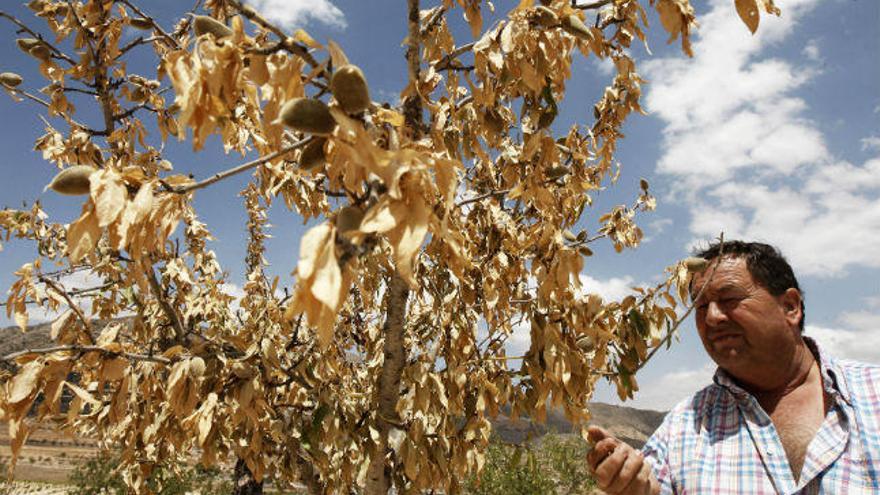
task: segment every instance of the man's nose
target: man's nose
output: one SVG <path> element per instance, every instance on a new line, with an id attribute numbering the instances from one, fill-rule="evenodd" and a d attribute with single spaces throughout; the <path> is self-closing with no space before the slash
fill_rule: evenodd
<path id="1" fill-rule="evenodd" d="M 727 316 L 720 306 L 717 301 L 710 301 L 707 308 L 706 313 L 706 323 L 711 326 L 715 326 L 727 320 Z"/>

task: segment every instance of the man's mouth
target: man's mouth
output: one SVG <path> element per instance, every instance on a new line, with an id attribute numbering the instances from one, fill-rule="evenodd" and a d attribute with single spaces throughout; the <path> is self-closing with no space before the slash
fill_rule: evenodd
<path id="1" fill-rule="evenodd" d="M 716 344 L 729 342 L 740 338 L 742 336 L 738 333 L 721 333 L 710 336 L 710 340 L 711 342 Z"/>

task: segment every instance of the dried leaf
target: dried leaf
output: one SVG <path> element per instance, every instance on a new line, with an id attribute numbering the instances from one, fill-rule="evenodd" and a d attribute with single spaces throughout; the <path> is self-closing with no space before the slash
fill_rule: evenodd
<path id="1" fill-rule="evenodd" d="M 737 13 L 753 35 L 756 32 L 759 26 L 760 16 L 757 0 L 735 0 L 735 5 Z"/>

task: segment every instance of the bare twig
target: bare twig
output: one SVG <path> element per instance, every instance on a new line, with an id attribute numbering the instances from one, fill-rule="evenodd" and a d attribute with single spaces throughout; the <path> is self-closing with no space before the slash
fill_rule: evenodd
<path id="1" fill-rule="evenodd" d="M 433 9 L 430 14 L 425 20 L 424 24 L 420 31 L 420 35 L 424 37 L 428 35 L 439 23 L 446 11 L 446 7 L 441 6 Z"/>
<path id="2" fill-rule="evenodd" d="M 31 354 L 46 354 L 69 351 L 86 353 L 87 352 L 98 352 L 113 357 L 123 357 L 135 361 L 150 361 L 165 364 L 170 364 L 173 362 L 171 359 L 161 356 L 139 354 L 120 352 L 116 352 L 94 345 L 61 345 L 52 347 L 33 349 L 26 349 L 8 354 L 0 358 L 0 361 L 11 362 L 19 357 Z"/>
<path id="3" fill-rule="evenodd" d="M 488 198 L 498 196 L 502 196 L 510 192 L 510 189 L 505 189 L 503 190 L 491 191 L 487 193 L 468 199 L 462 201 L 456 204 L 456 207 L 461 207 L 473 203 L 481 201 Z"/>
<path id="4" fill-rule="evenodd" d="M 129 7 L 134 12 L 141 17 L 150 21 L 154 29 L 159 32 L 162 38 L 165 39 L 172 48 L 177 49 L 181 48 L 176 40 L 159 26 L 157 22 L 150 16 L 146 14 L 128 0 L 119 0 L 125 5 Z"/>
<path id="5" fill-rule="evenodd" d="M 436 71 L 442 70 L 448 68 L 452 61 L 461 55 L 473 49 L 475 42 L 472 42 L 461 46 L 455 49 L 440 60 L 434 66 Z"/>
<path id="6" fill-rule="evenodd" d="M 201 189 L 221 180 L 258 166 L 284 155 L 296 149 L 306 145 L 314 138 L 308 137 L 283 148 L 280 150 L 255 160 L 250 161 L 227 170 L 218 173 L 211 177 L 200 182 L 172 189 L 173 193 L 183 194 L 194 190 Z"/>
<path id="7" fill-rule="evenodd" d="M 65 61 L 72 65 L 76 65 L 75 61 L 52 44 L 46 41 L 42 36 L 42 35 L 34 31 L 22 22 L 13 16 L 0 10 L 0 17 L 4 17 L 19 26 L 25 32 L 38 39 L 52 51 L 55 57 Z"/>
<path id="8" fill-rule="evenodd" d="M 291 53 L 301 58 L 312 67 L 315 68 L 320 65 L 308 51 L 308 47 L 296 42 L 279 27 L 269 22 L 258 13 L 251 7 L 242 5 L 238 0 L 227 0 L 227 3 L 239 11 L 243 16 L 279 37 L 285 49 Z"/>
<path id="9" fill-rule="evenodd" d="M 614 0 L 601 0 L 594 2 L 586 4 L 577 5 L 575 0 L 572 0 L 572 7 L 576 9 L 585 10 L 594 9 L 598 9 L 609 4 L 613 3 Z"/>
<path id="10" fill-rule="evenodd" d="M 669 330 L 663 340 L 649 352 L 644 361 L 643 361 L 631 372 L 634 374 L 643 368 L 660 349 L 670 341 L 679 327 L 687 318 L 696 306 L 697 301 L 713 278 L 718 265 L 718 262 L 712 266 L 710 274 L 697 293 L 693 298 L 686 311 L 674 324 Z M 722 232 L 720 236 L 720 245 L 718 255 L 716 259 L 722 259 L 724 252 L 724 236 Z M 607 376 L 612 376 L 616 374 L 608 372 L 603 372 L 602 375 Z"/>
<path id="11" fill-rule="evenodd" d="M 86 318 L 77 304 L 72 299 L 65 289 L 56 282 L 46 277 L 40 277 L 39 280 L 53 290 L 59 295 L 64 298 L 70 308 L 82 323 L 86 329 L 91 329 L 91 322 Z"/>
<path id="12" fill-rule="evenodd" d="M 153 269 L 151 264 L 145 268 L 148 281 L 160 306 L 175 329 L 177 336 L 182 338 L 186 333 L 185 329 L 174 307 L 167 301 Z"/>

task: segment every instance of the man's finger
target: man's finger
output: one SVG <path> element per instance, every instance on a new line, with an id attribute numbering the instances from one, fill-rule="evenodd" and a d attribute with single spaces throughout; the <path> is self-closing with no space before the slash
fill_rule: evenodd
<path id="1" fill-rule="evenodd" d="M 607 431 L 600 427 L 592 425 L 587 428 L 588 436 L 589 440 L 595 444 L 605 438 L 612 437 Z"/>
<path id="2" fill-rule="evenodd" d="M 634 476 L 629 485 L 625 487 L 625 493 L 633 494 L 634 493 L 650 493 L 651 487 L 652 473 L 651 468 L 649 463 L 643 461 L 642 465 L 638 473 Z"/>
<path id="3" fill-rule="evenodd" d="M 611 437 L 600 440 L 590 451 L 587 456 L 587 461 L 590 468 L 594 473 L 600 463 L 613 452 L 619 442 L 615 438 Z"/>
<path id="4" fill-rule="evenodd" d="M 640 452 L 633 450 L 628 453 L 624 462 L 613 481 L 606 490 L 611 493 L 619 493 L 632 484 L 633 481 L 639 473 L 644 463 L 643 458 Z"/>
<path id="5" fill-rule="evenodd" d="M 604 490 L 613 484 L 619 472 L 632 449 L 624 444 L 618 444 L 612 453 L 608 457 L 601 461 L 595 471 L 596 475 L 596 479 L 600 487 Z"/>

